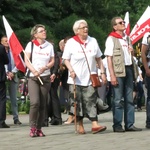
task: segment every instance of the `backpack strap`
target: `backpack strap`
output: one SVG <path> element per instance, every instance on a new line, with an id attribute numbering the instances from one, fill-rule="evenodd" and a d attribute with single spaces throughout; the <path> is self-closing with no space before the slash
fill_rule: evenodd
<path id="1" fill-rule="evenodd" d="M 32 41 L 31 42 L 31 50 L 30 61 L 32 64 L 32 59 L 33 47 L 34 45 Z M 26 77 L 29 77 L 29 75 L 31 71 L 28 69 L 28 71 Z"/>

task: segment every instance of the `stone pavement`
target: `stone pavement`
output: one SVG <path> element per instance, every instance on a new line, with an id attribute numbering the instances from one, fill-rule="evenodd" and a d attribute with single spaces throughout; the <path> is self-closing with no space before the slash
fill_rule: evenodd
<path id="1" fill-rule="evenodd" d="M 7 118 L 6 123 L 12 127 L 8 129 L 0 129 L 0 150 L 41 150 L 45 149 L 50 150 L 142 150 L 150 150 L 149 146 L 150 144 L 149 139 L 150 141 L 150 131 L 147 129 L 145 129 L 145 118 L 146 116 L 144 111 L 142 112 L 136 112 L 135 115 L 136 121 L 134 126 L 143 128 L 143 131 L 139 132 L 114 133 L 112 130 L 112 116 L 111 112 L 99 115 L 99 122 L 101 125 L 105 125 L 107 126 L 107 130 L 101 133 L 96 134 L 92 134 L 91 131 L 91 123 L 88 119 L 84 119 L 84 126 L 87 134 L 83 135 L 81 135 L 75 134 L 75 131 L 74 124 L 69 125 L 51 126 L 47 127 L 43 127 L 43 130 L 46 135 L 46 137 L 39 137 L 33 138 L 29 137 L 29 128 L 30 130 L 28 123 L 29 118 L 28 115 L 20 115 L 20 120 L 23 124 L 19 126 L 17 124 L 17 126 L 13 124 L 12 116 L 8 114 Z M 64 114 L 62 114 L 63 119 L 64 121 L 67 119 L 68 115 Z"/>

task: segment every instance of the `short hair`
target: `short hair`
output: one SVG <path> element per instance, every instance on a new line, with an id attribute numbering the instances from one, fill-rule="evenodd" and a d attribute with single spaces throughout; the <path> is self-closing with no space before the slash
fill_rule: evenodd
<path id="1" fill-rule="evenodd" d="M 1 38 L 1 43 L 2 41 L 3 38 L 7 38 L 6 34 L 5 36 L 4 34 Z"/>
<path id="2" fill-rule="evenodd" d="M 65 45 L 64 40 L 63 38 L 61 41 L 60 39 L 59 46 L 60 50 L 63 51 L 64 45 Z"/>
<path id="3" fill-rule="evenodd" d="M 83 19 L 75 21 L 74 25 L 73 26 L 73 30 L 76 36 L 77 32 L 78 34 L 78 29 L 81 23 L 83 23 L 87 24 L 88 23 L 84 20 Z"/>
<path id="4" fill-rule="evenodd" d="M 32 39 L 33 37 L 34 39 L 34 35 L 37 33 L 37 29 L 40 27 L 41 27 L 45 29 L 45 26 L 41 24 L 36 24 L 31 30 L 30 34 Z"/>
<path id="5" fill-rule="evenodd" d="M 114 25 L 116 25 L 116 20 L 118 19 L 122 19 L 122 18 L 118 16 L 113 18 L 112 17 L 111 24 L 112 29 L 114 32 L 114 27 L 113 29 Z"/>

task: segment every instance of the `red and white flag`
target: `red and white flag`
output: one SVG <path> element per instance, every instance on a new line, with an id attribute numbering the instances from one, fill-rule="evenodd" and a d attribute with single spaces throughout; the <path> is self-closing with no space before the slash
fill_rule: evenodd
<path id="1" fill-rule="evenodd" d="M 141 17 L 136 24 L 132 30 L 130 34 L 130 37 L 132 41 L 132 44 L 136 43 L 136 42 L 142 38 L 145 33 L 150 31 L 150 8 L 149 5 Z"/>
<path id="2" fill-rule="evenodd" d="M 125 32 L 129 37 L 130 33 L 130 29 L 129 16 L 129 12 L 126 12 L 124 20 L 125 22 L 125 26 L 126 28 Z"/>
<path id="3" fill-rule="evenodd" d="M 25 64 L 20 54 L 23 50 L 23 48 L 16 36 L 9 24 L 4 16 L 1 18 L 3 18 L 4 28 L 5 26 L 6 33 L 8 40 L 10 48 L 11 49 L 15 64 L 18 70 L 19 70 L 25 73 L 26 67 L 25 69 Z"/>

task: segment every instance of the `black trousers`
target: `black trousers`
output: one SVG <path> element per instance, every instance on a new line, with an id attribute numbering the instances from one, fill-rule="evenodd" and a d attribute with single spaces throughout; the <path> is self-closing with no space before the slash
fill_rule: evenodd
<path id="1" fill-rule="evenodd" d="M 6 87 L 5 82 L 0 82 L 0 123 L 1 125 L 4 121 L 5 123 L 6 117 Z"/>
<path id="2" fill-rule="evenodd" d="M 50 117 L 52 119 L 61 119 L 61 108 L 59 99 L 58 94 L 58 88 L 60 81 L 57 77 L 54 81 L 54 82 L 51 83 L 51 86 L 49 94 L 48 106 L 47 110 L 48 108 L 48 118 Z"/>

